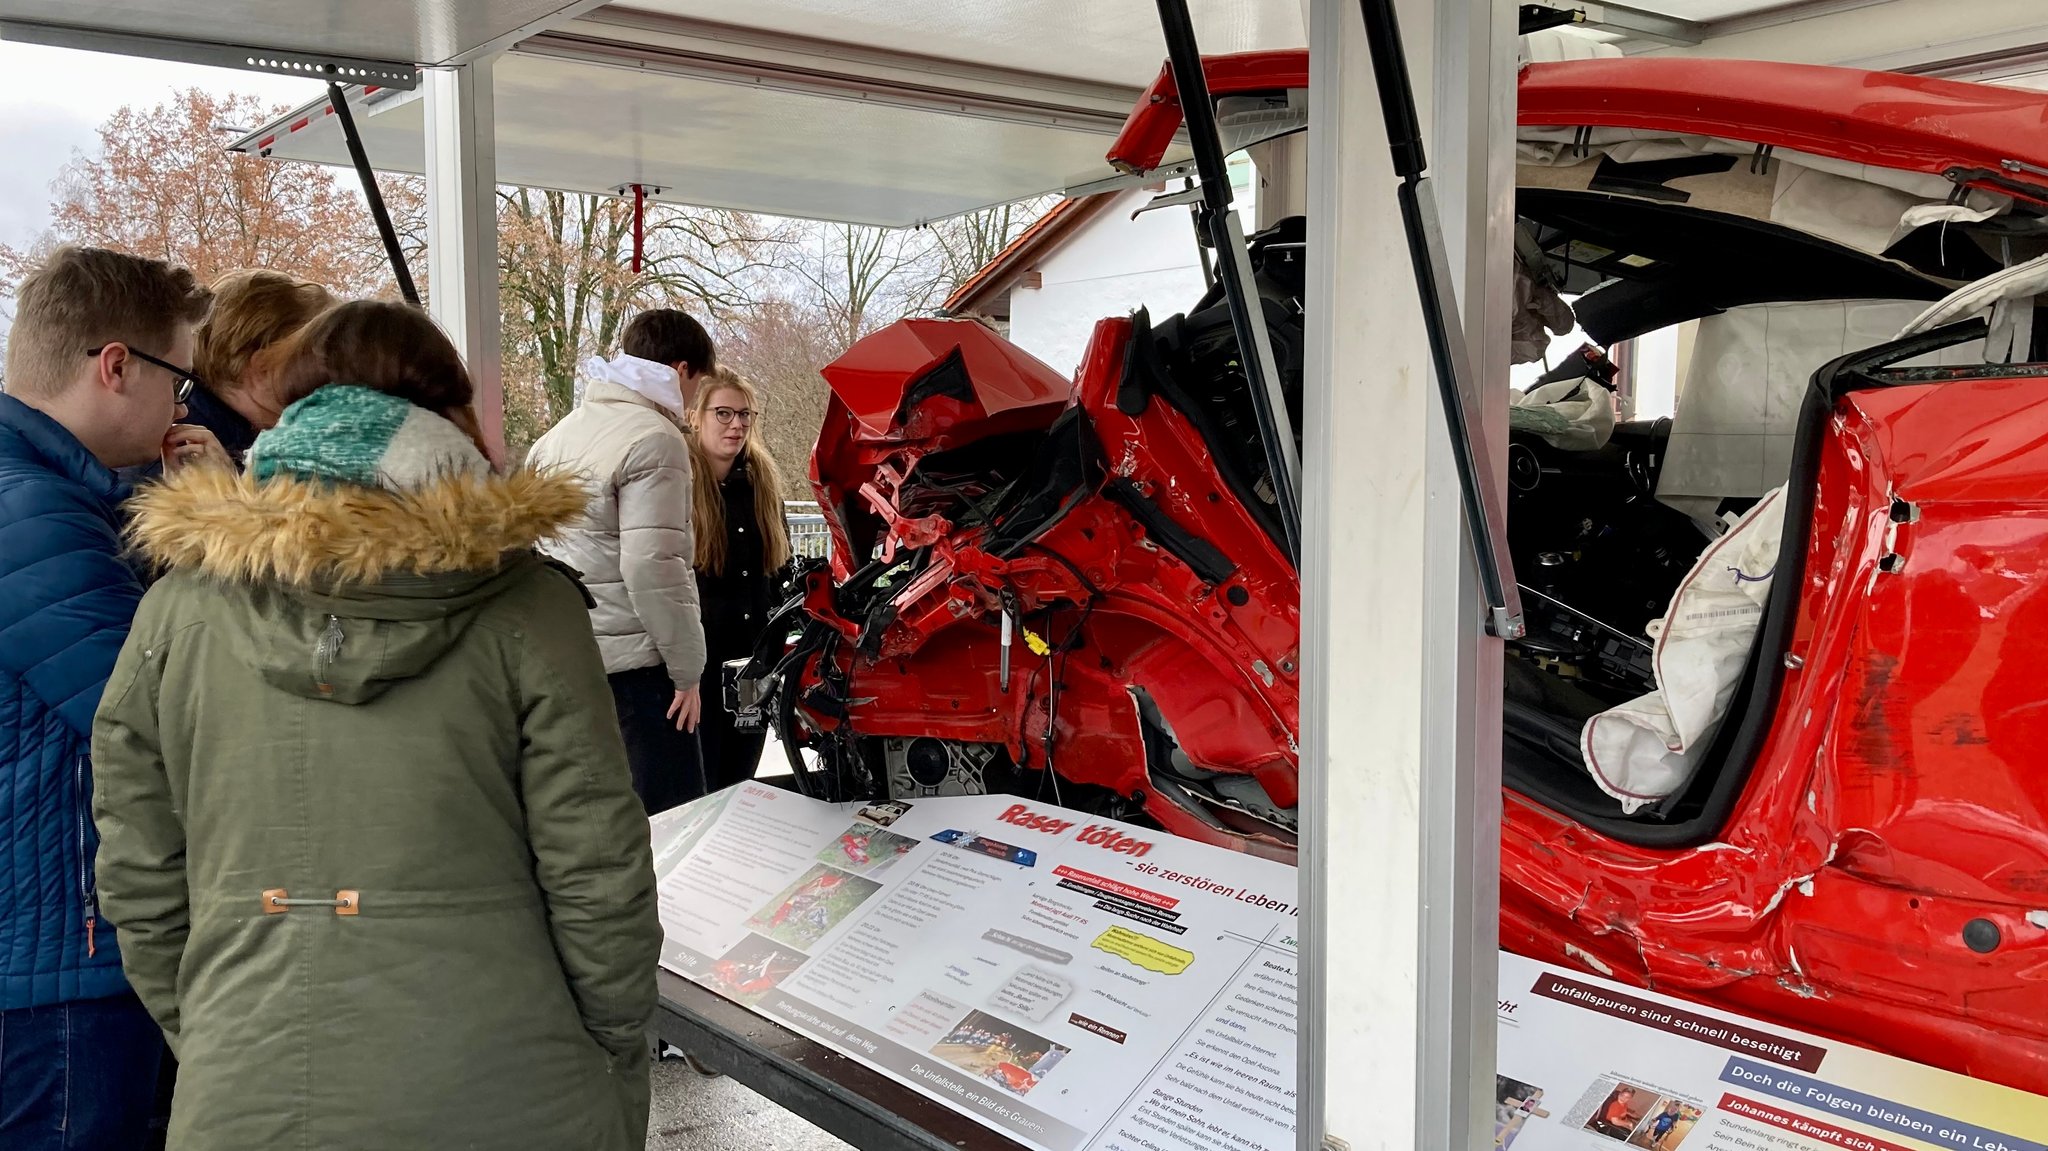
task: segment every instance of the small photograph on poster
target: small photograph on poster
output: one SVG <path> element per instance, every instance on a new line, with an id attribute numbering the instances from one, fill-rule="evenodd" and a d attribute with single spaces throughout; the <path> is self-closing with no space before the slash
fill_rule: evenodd
<path id="1" fill-rule="evenodd" d="M 1501 1151 L 1508 1151 L 1523 1128 L 1533 1118 L 1548 1118 L 1550 1113 L 1543 1105 L 1544 1089 L 1511 1078 L 1496 1075 L 1496 1110 L 1494 1146 Z"/>
<path id="2" fill-rule="evenodd" d="M 930 837 L 935 841 L 948 844 L 960 850 L 973 852 L 1027 867 L 1035 867 L 1037 856 L 1034 851 L 983 837 L 976 832 L 947 829 Z"/>
<path id="3" fill-rule="evenodd" d="M 1584 1125 L 1586 1129 L 1622 1141 L 1628 1140 L 1656 1104 L 1661 1102 L 1660 1093 L 1625 1082 L 1609 1080 L 1604 1082 L 1613 1084 Z"/>
<path id="4" fill-rule="evenodd" d="M 1027 1095 L 1071 1049 L 980 1011 L 969 1014 L 930 1050 L 933 1055 L 971 1074 L 991 1082 L 1016 1095 Z"/>
<path id="5" fill-rule="evenodd" d="M 712 969 L 710 986 L 727 998 L 751 1005 L 760 1001 L 765 995 L 797 970 L 808 958 L 803 953 L 758 935 L 749 934 L 745 939 L 719 959 Z"/>
<path id="6" fill-rule="evenodd" d="M 819 863 L 776 896 L 748 921 L 747 927 L 781 943 L 807 950 L 877 891 L 882 885 L 870 880 L 850 875 Z"/>
<path id="7" fill-rule="evenodd" d="M 1701 1108 L 1681 1100 L 1665 1098 L 1657 1102 L 1647 1113 L 1647 1118 L 1628 1141 L 1630 1145 L 1648 1151 L 1676 1151 L 1697 1124 L 1702 1116 Z"/>
<path id="8" fill-rule="evenodd" d="M 916 847 L 917 840 L 861 823 L 854 823 L 816 856 L 819 861 L 855 874 L 876 876 Z"/>
<path id="9" fill-rule="evenodd" d="M 913 808 L 912 804 L 900 801 L 884 801 L 874 803 L 862 808 L 856 815 L 857 818 L 883 828 L 889 827 Z"/>

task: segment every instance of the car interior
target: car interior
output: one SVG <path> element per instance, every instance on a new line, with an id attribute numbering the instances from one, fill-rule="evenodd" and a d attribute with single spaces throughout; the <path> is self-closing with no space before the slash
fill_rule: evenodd
<path id="1" fill-rule="evenodd" d="M 1891 342 L 1908 321 L 1965 283 L 2048 251 L 2048 222 L 2037 208 L 2016 202 L 1914 224 L 1907 216 L 1879 252 L 1862 249 L 1869 221 L 1772 220 L 1774 197 L 1731 187 L 1787 179 L 1779 160 L 1710 153 L 1667 163 L 1620 165 L 1595 157 L 1561 179 L 1555 166 L 1525 165 L 1517 202 L 1522 251 L 1546 286 L 1568 300 L 1591 347 L 1554 368 L 1540 382 L 1583 378 L 1585 387 L 1615 390 L 1613 362 L 1601 351 L 1678 324 L 1699 324 L 1676 417 L 1619 420 L 1598 448 L 1561 448 L 1535 430 L 1510 433 L 1508 540 L 1529 632 L 1507 646 L 1503 771 L 1510 789 L 1625 841 L 1674 847 L 1710 839 L 1733 801 L 1776 703 L 1778 657 L 1793 611 L 1798 578 L 1779 578 L 1732 706 L 1692 782 L 1667 798 L 1629 813 L 1588 774 L 1579 743 L 1588 718 L 1655 689 L 1647 624 L 1664 616 L 1681 582 L 1716 535 L 1773 487 L 1811 476 L 1830 407 L 1811 381 L 1832 361 Z M 1130 378 L 1185 411 L 1215 449 L 1221 470 L 1277 543 L 1266 460 L 1220 288 L 1188 310 L 1150 325 L 1151 345 Z M 1298 438 L 1302 369 L 1305 220 L 1295 216 L 1249 238 L 1252 260 Z M 1789 575 L 1802 558 L 1812 495 L 1792 482 L 1778 575 Z M 1915 363 L 1965 365 L 1983 362 L 1982 340 L 1930 345 Z M 1879 186 L 1878 212 L 1923 205 L 1923 197 Z M 1742 467 L 1728 469 L 1729 448 L 1762 445 Z M 1727 432 L 1729 409 L 1743 410 L 1755 426 Z M 2033 358 L 2048 358 L 2048 341 L 2038 341 Z"/>

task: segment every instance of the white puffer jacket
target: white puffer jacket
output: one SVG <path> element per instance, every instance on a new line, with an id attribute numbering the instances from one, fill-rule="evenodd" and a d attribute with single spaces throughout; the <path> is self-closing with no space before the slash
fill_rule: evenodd
<path id="1" fill-rule="evenodd" d="M 590 616 L 608 674 L 661 665 L 679 689 L 698 687 L 706 659 L 699 598 L 692 567 L 692 465 L 680 418 L 683 399 L 676 373 L 664 365 L 624 356 L 612 361 L 589 360 L 583 366 L 583 403 L 533 445 L 527 461 L 535 468 L 570 470 L 583 478 L 591 498 L 584 517 L 541 545 L 544 552 L 579 571 L 597 604 Z"/>

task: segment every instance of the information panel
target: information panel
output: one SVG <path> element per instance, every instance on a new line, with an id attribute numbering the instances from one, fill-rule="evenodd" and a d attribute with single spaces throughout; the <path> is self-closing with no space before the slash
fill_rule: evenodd
<path id="1" fill-rule="evenodd" d="M 1296 874 L 1281 864 L 1008 796 L 939 798 L 871 806 L 830 805 L 749 782 L 652 821 L 667 967 L 926 1094 L 1021 1143 L 1050 1151 L 1291 1151 L 1295 1147 Z M 1525 1151 L 2048 1151 L 2048 1099 L 1502 953 L 1494 1147 Z"/>
<path id="2" fill-rule="evenodd" d="M 1203 1151 L 1294 1147 L 1296 873 L 1281 864 L 1011 797 L 937 798 L 869 807 L 829 805 L 750 782 L 653 821 L 667 967 L 911 1086 L 1022 1143 L 1052 1151 Z"/>
<path id="3" fill-rule="evenodd" d="M 1517 1151 L 1624 1151 L 2048 1151 L 2048 1099 L 1504 954 L 1501 958 L 1495 1147 Z"/>

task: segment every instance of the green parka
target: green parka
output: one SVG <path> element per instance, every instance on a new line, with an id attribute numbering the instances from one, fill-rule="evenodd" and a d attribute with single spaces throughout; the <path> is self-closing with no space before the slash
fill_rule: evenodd
<path id="1" fill-rule="evenodd" d="M 134 539 L 168 574 L 148 593 L 104 698 L 94 735 L 99 900 L 119 932 L 126 973 L 181 1061 L 169 1143 L 173 1149 L 441 1149 L 642 1151 L 650 1092 L 644 1029 L 655 1005 L 659 938 L 647 824 L 631 789 L 614 711 L 580 586 L 531 552 L 532 543 L 582 514 L 587 495 L 575 481 L 536 475 L 449 478 L 410 493 L 195 468 L 137 497 Z"/>

